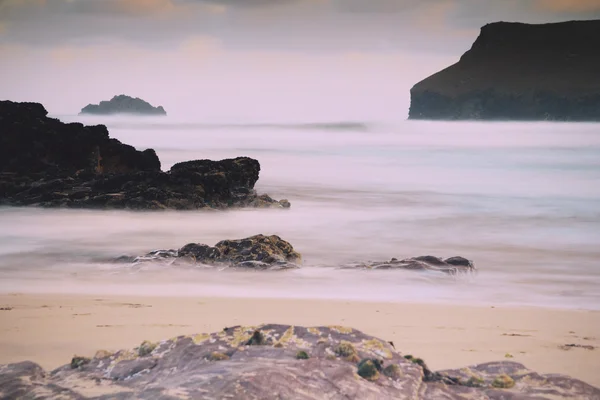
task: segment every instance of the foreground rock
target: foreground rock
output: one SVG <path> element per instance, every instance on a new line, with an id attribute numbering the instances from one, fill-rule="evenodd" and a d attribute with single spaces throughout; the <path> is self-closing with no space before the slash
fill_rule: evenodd
<path id="1" fill-rule="evenodd" d="M 247 157 L 218 161 L 198 160 L 176 164 L 167 172 L 160 171 L 161 164 L 153 149 L 141 151 L 110 137 L 104 125 L 86 126 L 79 123 L 66 124 L 58 120 L 47 117 L 47 112 L 41 104 L 0 101 L 0 204 L 21 206 L 30 205 L 49 207 L 132 209 L 176 209 L 189 210 L 202 208 L 251 207 L 273 207 L 286 208 L 291 205 L 286 201 L 275 201 L 267 195 L 258 195 L 253 188 L 259 177 L 260 165 L 258 161 Z"/>
<path id="2" fill-rule="evenodd" d="M 411 90 L 410 119 L 471 120 L 540 120 L 563 121 L 600 121 L 600 29 L 600 20 L 595 20 L 536 25 L 499 22 L 484 26 L 471 49 L 462 56 L 459 62 L 417 83 Z"/>
<path id="3" fill-rule="evenodd" d="M 165 261 L 169 262 L 179 260 L 183 262 L 225 267 L 264 270 L 276 270 L 297 268 L 302 256 L 293 249 L 292 245 L 278 236 L 256 235 L 248 238 L 237 240 L 224 240 L 218 243 L 213 247 L 204 244 L 190 243 L 177 250 L 158 250 L 130 260 L 126 258 L 120 261 L 131 261 L 135 263 L 153 261 Z"/>
<path id="4" fill-rule="evenodd" d="M 135 98 L 124 95 L 118 95 L 107 101 L 102 101 L 98 104 L 89 104 L 81 110 L 80 115 L 91 114 L 97 115 L 128 114 L 164 116 L 166 112 L 162 106 L 155 107 L 140 98 Z"/>
<path id="5" fill-rule="evenodd" d="M 310 328 L 282 325 L 264 325 L 259 327 L 231 327 L 217 333 L 182 336 L 157 343 L 145 342 L 135 349 L 116 352 L 98 351 L 93 358 L 75 356 L 70 363 L 52 372 L 45 372 L 35 363 L 25 362 L 0 366 L 0 385 L 3 398 L 115 399 L 325 399 L 524 399 L 596 399 L 600 397 L 600 390 L 579 380 L 559 375 L 541 375 L 513 362 L 493 362 L 455 370 L 432 372 L 421 359 L 399 353 L 392 344 L 346 327 L 324 327 Z"/>

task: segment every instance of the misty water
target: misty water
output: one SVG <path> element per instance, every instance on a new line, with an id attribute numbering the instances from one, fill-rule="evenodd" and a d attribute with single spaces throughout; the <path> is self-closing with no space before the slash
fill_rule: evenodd
<path id="1" fill-rule="evenodd" d="M 194 159 L 220 159 L 245 155 L 258 159 L 262 165 L 257 191 L 292 203 L 290 210 L 173 211 L 159 212 L 107 211 L 0 207 L 0 290 L 4 292 L 52 292 L 211 296 L 242 296 L 432 302 L 496 305 L 524 305 L 600 309 L 600 128 L 599 124 L 395 122 L 351 121 L 246 121 L 201 123 L 192 119 L 122 117 L 105 119 L 60 115 L 61 120 L 108 124 L 110 135 L 139 149 L 151 147 L 157 151 L 164 171 L 177 162 Z M 216 271 L 198 267 L 155 264 L 134 265 L 109 263 L 105 260 L 123 255 L 142 255 L 151 250 L 176 248 L 193 241 L 212 245 L 221 240 L 242 238 L 259 233 L 276 234 L 290 242 L 303 256 L 303 269 L 278 272 L 250 272 Z M 334 267 L 346 262 L 412 257 L 421 255 L 450 256 L 461 255 L 474 261 L 478 274 L 457 277 L 431 272 L 342 270 Z"/>

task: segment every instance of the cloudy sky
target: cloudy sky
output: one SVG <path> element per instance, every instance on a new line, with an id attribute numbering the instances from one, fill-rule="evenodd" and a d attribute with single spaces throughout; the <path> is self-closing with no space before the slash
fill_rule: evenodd
<path id="1" fill-rule="evenodd" d="M 323 118 L 338 118 L 354 115 L 374 118 L 395 113 L 405 117 L 409 88 L 417 81 L 456 61 L 475 39 L 482 25 L 499 20 L 537 23 L 600 18 L 600 0 L 0 0 L 0 99 L 43 102 L 52 114 L 75 114 L 85 105 L 123 93 L 141 97 L 155 104 L 162 104 L 171 114 L 194 113 L 205 118 L 265 118 L 276 110 L 291 117 L 318 113 Z"/>

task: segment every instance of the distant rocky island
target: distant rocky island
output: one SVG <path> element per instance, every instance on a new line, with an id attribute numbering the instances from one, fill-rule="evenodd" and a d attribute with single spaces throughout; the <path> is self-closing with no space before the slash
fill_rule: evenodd
<path id="1" fill-rule="evenodd" d="M 127 114 L 148 115 L 157 116 L 166 115 L 166 112 L 162 106 L 154 107 L 149 103 L 139 98 L 135 98 L 124 95 L 118 95 L 107 101 L 102 101 L 98 104 L 89 104 L 81 110 L 80 115 L 90 114 L 97 115 Z"/>
<path id="2" fill-rule="evenodd" d="M 140 151 L 109 136 L 105 125 L 85 126 L 80 123 L 66 123 L 48 117 L 45 107 L 38 103 L 19 103 L 8 101 L 0 101 L 0 205 L 81 208 L 154 210 L 167 209 L 195 210 L 204 208 L 221 209 L 232 207 L 261 207 L 290 208 L 290 203 L 286 200 L 277 201 L 264 194 L 259 196 L 253 188 L 259 177 L 260 165 L 257 160 L 246 157 L 216 161 L 208 160 L 196 160 L 177 163 L 167 172 L 162 171 L 160 161 L 153 148 Z"/>
<path id="3" fill-rule="evenodd" d="M 534 25 L 530 24 L 499 22 L 486 25 L 470 50 L 463 55 L 459 62 L 419 82 L 411 90 L 411 104 L 408 119 L 449 120 L 585 121 L 600 121 L 600 36 L 600 20 L 590 20 Z"/>

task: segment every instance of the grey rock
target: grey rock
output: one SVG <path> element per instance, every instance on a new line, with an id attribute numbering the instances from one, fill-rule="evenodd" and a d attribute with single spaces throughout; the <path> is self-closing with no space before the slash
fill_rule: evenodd
<path id="1" fill-rule="evenodd" d="M 429 271 L 441 272 L 453 275 L 465 273 L 473 273 L 477 271 L 473 262 L 463 257 L 452 257 L 445 260 L 432 256 L 420 256 L 418 257 L 408 258 L 399 260 L 393 257 L 390 261 L 383 261 L 363 262 L 343 265 L 343 269 L 360 268 L 370 270 L 406 270 Z"/>
<path id="2" fill-rule="evenodd" d="M 431 372 L 422 360 L 400 354 L 387 342 L 367 335 L 354 329 L 334 326 L 310 328 L 282 325 L 263 325 L 255 327 L 232 327 L 216 333 L 184 336 L 158 342 L 151 353 L 141 356 L 138 351 L 123 350 L 115 353 L 103 352 L 81 368 L 73 369 L 67 365 L 47 374 L 35 363 L 25 362 L 0 366 L 0 398 L 73 399 L 297 399 L 303 400 L 330 399 L 478 399 L 486 400 L 569 399 L 600 399 L 600 389 L 568 376 L 538 374 L 517 363 L 505 361 L 481 364 L 460 369 Z M 298 352 L 306 352 L 309 358 L 297 358 Z M 345 352 L 337 351 L 342 346 Z"/>

